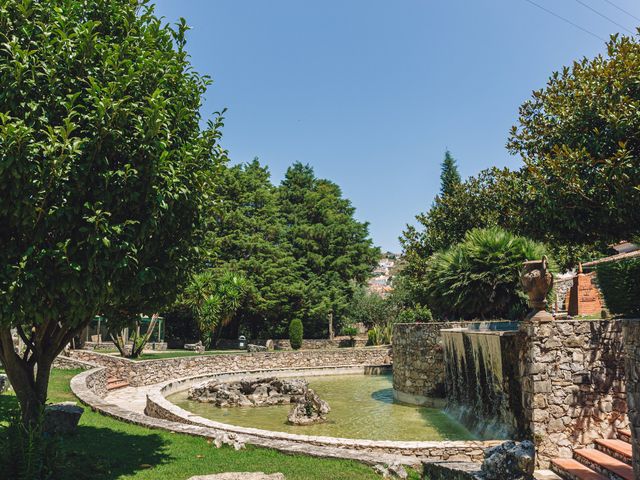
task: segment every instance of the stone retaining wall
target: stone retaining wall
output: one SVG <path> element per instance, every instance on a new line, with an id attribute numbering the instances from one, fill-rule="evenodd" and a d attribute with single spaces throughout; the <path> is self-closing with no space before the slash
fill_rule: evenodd
<path id="1" fill-rule="evenodd" d="M 106 367 L 109 375 L 129 382 L 130 386 L 137 387 L 158 383 L 179 378 L 224 372 L 245 371 L 250 370 L 333 366 L 344 365 L 389 365 L 391 361 L 391 347 L 367 347 L 369 348 L 302 351 L 297 351 L 193 356 L 168 359 L 137 361 L 90 351 L 74 350 L 70 352 L 71 358 L 79 359 L 97 365 Z"/>
<path id="2" fill-rule="evenodd" d="M 74 358 L 68 356 L 60 355 L 54 359 L 53 368 L 64 370 L 72 370 L 79 369 L 86 370 L 90 369 L 95 368 L 94 364 Z"/>
<path id="3" fill-rule="evenodd" d="M 640 478 L 640 319 L 624 320 L 625 354 L 625 366 L 627 378 L 628 412 L 630 423 L 630 429 L 632 433 L 633 458 L 634 462 L 634 478 Z"/>
<path id="4" fill-rule="evenodd" d="M 353 342 L 349 336 L 337 336 L 333 339 L 303 339 L 301 347 L 301 350 L 318 350 L 338 348 L 358 347 L 359 348 L 367 346 L 368 338 L 365 336 L 354 337 Z M 293 350 L 288 339 L 250 339 L 245 343 L 266 346 L 276 350 Z M 217 344 L 217 348 L 228 349 L 234 349 L 238 348 L 238 340 L 226 339 L 220 339 Z"/>
<path id="5" fill-rule="evenodd" d="M 445 370 L 442 339 L 440 330 L 444 328 L 454 328 L 466 325 L 466 323 L 439 323 L 425 323 L 395 324 L 393 328 L 393 338 L 392 342 L 394 355 L 393 376 L 393 384 L 394 394 L 397 399 L 408 403 L 425 404 L 431 403 L 433 398 L 444 398 Z"/>
<path id="6" fill-rule="evenodd" d="M 546 468 L 552 458 L 559 457 L 572 458 L 572 449 L 592 446 L 596 438 L 615 438 L 617 429 L 628 427 L 623 351 L 622 322 L 617 320 L 565 320 L 542 323 L 538 322 L 526 322 L 521 325 L 521 379 L 525 420 L 529 428 L 528 435 L 536 442 L 538 468 Z"/>

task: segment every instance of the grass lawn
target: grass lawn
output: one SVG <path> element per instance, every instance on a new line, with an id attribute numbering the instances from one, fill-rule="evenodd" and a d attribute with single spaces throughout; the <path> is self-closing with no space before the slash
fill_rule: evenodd
<path id="1" fill-rule="evenodd" d="M 63 449 L 67 455 L 63 473 L 59 480 L 100 480 L 133 479 L 139 480 L 156 479 L 185 480 L 192 476 L 230 471 L 263 471 L 267 473 L 282 472 L 288 480 L 363 479 L 381 479 L 371 468 L 358 463 L 344 460 L 331 460 L 283 454 L 276 451 L 248 446 L 246 450 L 236 451 L 229 447 L 217 449 L 204 439 L 131 425 L 104 416 L 85 408 L 77 435 L 63 439 Z M 69 388 L 69 381 L 78 371 L 53 370 L 49 391 L 51 401 L 71 401 L 76 400 Z M 0 426 L 17 407 L 17 401 L 12 394 L 2 394 L 0 398 Z M 418 479 L 417 473 L 411 472 L 411 478 Z"/>
<path id="2" fill-rule="evenodd" d="M 221 350 L 205 351 L 202 355 L 192 351 L 184 350 L 166 350 L 168 351 L 163 351 L 144 353 L 138 358 L 133 360 L 144 360 L 159 359 L 183 357 L 216 355 L 225 354 L 244 354 L 248 353 L 247 350 Z"/>

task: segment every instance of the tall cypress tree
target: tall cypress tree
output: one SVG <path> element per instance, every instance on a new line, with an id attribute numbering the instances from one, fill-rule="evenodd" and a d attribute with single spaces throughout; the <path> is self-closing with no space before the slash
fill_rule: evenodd
<path id="1" fill-rule="evenodd" d="M 454 159 L 449 150 L 448 149 L 445 153 L 444 159 L 441 165 L 441 173 L 440 177 L 441 181 L 441 196 L 444 196 L 452 192 L 457 186 L 461 184 L 461 178 L 458 169 L 456 160 Z"/>

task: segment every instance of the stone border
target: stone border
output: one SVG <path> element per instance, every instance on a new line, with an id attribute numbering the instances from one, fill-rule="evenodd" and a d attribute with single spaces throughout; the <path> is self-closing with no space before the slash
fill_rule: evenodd
<path id="1" fill-rule="evenodd" d="M 71 380 L 71 389 L 76 396 L 93 410 L 121 421 L 153 429 L 161 429 L 203 438 L 218 439 L 223 436 L 235 441 L 278 450 L 285 453 L 298 454 L 327 458 L 337 458 L 353 460 L 372 465 L 384 463 L 389 464 L 396 462 L 411 466 L 419 466 L 422 461 L 480 461 L 483 457 L 483 449 L 501 443 L 500 441 L 477 441 L 403 442 L 342 439 L 331 437 L 317 437 L 287 434 L 275 435 L 271 432 L 219 424 L 227 428 L 185 423 L 183 415 L 187 415 L 186 421 L 197 420 L 197 418 L 167 401 L 159 390 L 175 383 L 194 379 L 184 379 L 171 381 L 158 385 L 158 391 L 148 396 L 153 398 L 153 403 L 164 409 L 170 407 L 164 412 L 171 414 L 173 409 L 181 409 L 181 416 L 174 418 L 158 418 L 128 410 L 112 403 L 104 397 L 106 390 L 107 370 L 104 366 L 80 373 Z M 306 437 L 311 441 L 301 441 L 287 437 Z M 237 375 L 241 372 L 227 372 L 232 375 Z M 216 423 L 206 419 L 201 420 L 206 422 Z M 359 367 L 347 366 L 352 370 Z M 238 430 L 237 434 L 229 429 Z M 361 371 L 368 367 L 361 366 Z M 327 367 L 334 370 L 338 367 Z M 313 368 L 317 371 L 323 369 Z"/>
<path id="2" fill-rule="evenodd" d="M 198 416 L 171 403 L 165 396 L 182 391 L 194 385 L 203 383 L 215 378 L 230 381 L 248 376 L 254 377 L 275 374 L 280 377 L 303 376 L 315 376 L 337 374 L 362 373 L 369 374 L 380 370 L 381 366 L 334 366 L 322 368 L 276 369 L 230 372 L 213 375 L 205 375 L 181 379 L 162 384 L 148 392 L 146 413 L 152 417 L 211 428 L 217 431 L 244 437 L 250 440 L 256 437 L 269 441 L 288 442 L 293 447 L 304 445 L 314 448 L 325 447 L 404 456 L 419 457 L 424 460 L 437 461 L 449 460 L 454 461 L 483 461 L 485 448 L 502 443 L 502 441 L 399 441 L 356 439 L 335 437 L 304 435 L 237 426 L 214 421 Z"/>

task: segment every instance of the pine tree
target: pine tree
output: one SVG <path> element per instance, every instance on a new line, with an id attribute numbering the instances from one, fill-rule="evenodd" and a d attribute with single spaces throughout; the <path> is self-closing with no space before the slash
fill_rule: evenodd
<path id="1" fill-rule="evenodd" d="M 456 160 L 452 157 L 451 153 L 448 149 L 445 153 L 444 159 L 441 165 L 441 173 L 440 177 L 441 181 L 441 190 L 440 195 L 443 197 L 454 191 L 457 186 L 461 184 L 461 178 L 458 169 Z"/>
<path id="2" fill-rule="evenodd" d="M 289 168 L 279 189 L 280 208 L 286 224 L 288 242 L 291 246 L 302 284 L 304 293 L 297 316 L 304 319 L 306 331 L 311 338 L 325 335 L 327 327 L 326 317 L 331 312 L 339 318 L 344 311 L 354 292 L 355 285 L 364 283 L 379 256 L 379 249 L 373 247 L 368 231 L 368 224 L 359 222 L 354 219 L 355 210 L 348 199 L 343 198 L 339 186 L 330 181 L 316 178 L 311 166 L 296 163 Z"/>

